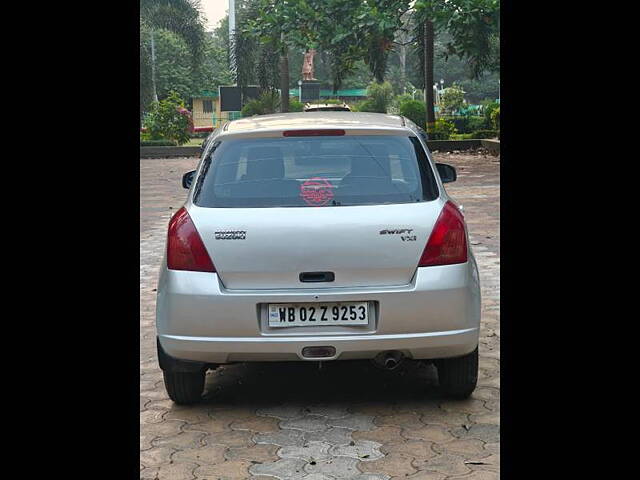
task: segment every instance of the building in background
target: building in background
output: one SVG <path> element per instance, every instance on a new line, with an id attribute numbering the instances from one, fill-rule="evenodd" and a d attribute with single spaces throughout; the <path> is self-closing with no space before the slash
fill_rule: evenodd
<path id="1" fill-rule="evenodd" d="M 233 112 L 222 112 L 220 106 L 219 91 L 202 90 L 199 94 L 192 96 L 192 116 L 195 129 L 212 127 L 216 128 L 224 122 L 233 118 Z"/>

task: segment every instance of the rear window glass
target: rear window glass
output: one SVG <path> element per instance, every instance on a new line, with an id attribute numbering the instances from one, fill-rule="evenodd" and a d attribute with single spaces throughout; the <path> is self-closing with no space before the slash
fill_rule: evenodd
<path id="1" fill-rule="evenodd" d="M 423 148 L 415 137 L 377 135 L 365 136 L 339 136 L 261 138 L 220 141 L 206 159 L 195 188 L 194 203 L 202 207 L 315 207 L 404 203 L 431 201 L 438 197 L 437 186 Z"/>

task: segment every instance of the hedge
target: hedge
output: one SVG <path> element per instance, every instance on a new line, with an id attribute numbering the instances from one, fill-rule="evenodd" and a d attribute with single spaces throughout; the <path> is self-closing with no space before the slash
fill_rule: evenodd
<path id="1" fill-rule="evenodd" d="M 472 138 L 477 139 L 487 139 L 499 137 L 499 132 L 496 130 L 477 130 L 472 133 Z"/>
<path id="2" fill-rule="evenodd" d="M 491 125 L 487 125 L 487 119 L 483 116 L 444 116 L 443 118 L 452 123 L 453 123 L 458 133 L 470 133 L 481 130 L 491 128 Z"/>
<path id="3" fill-rule="evenodd" d="M 177 142 L 169 140 L 140 140 L 140 145 L 141 147 L 146 146 L 177 146 Z"/>

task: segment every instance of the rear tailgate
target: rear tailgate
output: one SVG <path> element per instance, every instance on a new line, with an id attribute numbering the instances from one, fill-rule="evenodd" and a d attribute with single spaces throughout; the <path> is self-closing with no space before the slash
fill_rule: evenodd
<path id="1" fill-rule="evenodd" d="M 314 208 L 203 208 L 191 205 L 189 211 L 225 287 L 229 289 L 287 289 L 405 285 L 410 283 L 425 245 L 443 205 L 441 200 L 428 202 L 394 205 L 376 205 Z M 300 274 L 306 272 L 331 272 L 336 276 L 333 282 L 301 282 Z"/>

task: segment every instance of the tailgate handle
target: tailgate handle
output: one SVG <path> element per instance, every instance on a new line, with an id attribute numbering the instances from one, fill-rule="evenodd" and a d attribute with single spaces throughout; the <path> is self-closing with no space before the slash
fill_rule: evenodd
<path id="1" fill-rule="evenodd" d="M 333 282 L 335 278 L 334 272 L 302 272 L 299 276 L 300 282 Z"/>

